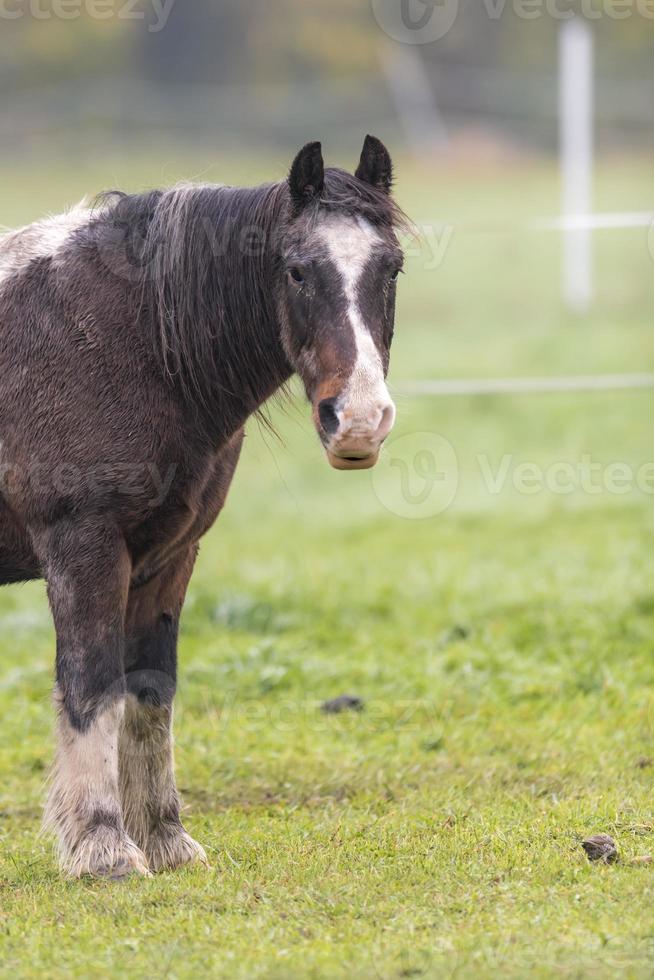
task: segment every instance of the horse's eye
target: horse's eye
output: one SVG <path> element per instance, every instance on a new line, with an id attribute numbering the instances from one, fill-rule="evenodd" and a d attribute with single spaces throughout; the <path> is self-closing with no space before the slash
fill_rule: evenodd
<path id="1" fill-rule="evenodd" d="M 304 278 L 300 270 L 296 267 L 291 267 L 288 271 L 289 277 L 297 284 L 301 284 L 304 282 Z"/>
<path id="2" fill-rule="evenodd" d="M 398 280 L 399 276 L 402 271 L 402 269 L 398 268 L 391 274 L 390 278 L 390 282 L 395 284 Z"/>

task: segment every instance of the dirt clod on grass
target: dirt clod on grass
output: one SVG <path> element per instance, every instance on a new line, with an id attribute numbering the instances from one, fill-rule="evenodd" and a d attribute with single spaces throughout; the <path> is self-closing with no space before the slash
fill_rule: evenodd
<path id="1" fill-rule="evenodd" d="M 605 863 L 614 863 L 618 858 L 618 851 L 614 840 L 608 834 L 598 834 L 582 840 L 582 844 L 587 856 L 590 861 L 601 861 Z"/>
<path id="2" fill-rule="evenodd" d="M 360 697 L 346 694 L 323 702 L 321 706 L 321 710 L 326 713 L 340 713 L 346 711 L 362 711 L 364 707 L 364 702 Z"/>

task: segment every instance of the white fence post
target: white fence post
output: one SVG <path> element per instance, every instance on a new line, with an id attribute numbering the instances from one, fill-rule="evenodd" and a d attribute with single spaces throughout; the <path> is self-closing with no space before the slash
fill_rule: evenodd
<path id="1" fill-rule="evenodd" d="M 567 216 L 590 214 L 592 209 L 593 143 L 593 37 L 588 22 L 579 18 L 572 18 L 561 25 L 559 47 L 559 95 L 560 147 L 563 215 Z M 563 300 L 569 308 L 578 313 L 586 313 L 590 308 L 593 292 L 592 267 L 592 231 L 588 228 L 568 227 L 563 234 Z"/>

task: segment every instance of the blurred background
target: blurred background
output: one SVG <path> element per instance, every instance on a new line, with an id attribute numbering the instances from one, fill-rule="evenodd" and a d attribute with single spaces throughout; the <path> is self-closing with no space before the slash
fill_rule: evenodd
<path id="1" fill-rule="evenodd" d="M 317 132 L 332 149 L 351 150 L 364 129 L 382 132 L 397 150 L 417 152 L 514 158 L 557 151 L 557 37 L 560 26 L 573 10 L 585 16 L 595 35 L 597 71 L 596 139 L 600 151 L 626 153 L 653 149 L 654 5 L 642 0 L 378 0 L 213 0 L 4 0 L 0 44 L 0 79 L 5 95 L 0 112 L 0 129 L 7 152 L 99 155 L 148 149 L 156 142 L 176 146 L 200 145 L 210 151 L 285 151 Z M 397 44 L 399 30 L 410 43 Z"/>
<path id="2" fill-rule="evenodd" d="M 286 976 L 651 976 L 651 935 L 644 870 L 581 868 L 581 838 L 608 829 L 627 850 L 652 848 L 654 492 L 654 0 L 0 0 L 0 225 L 15 227 L 110 187 L 136 191 L 190 179 L 243 184 L 283 179 L 300 145 L 320 138 L 327 162 L 354 169 L 368 131 L 386 142 L 396 163 L 396 198 L 418 226 L 400 283 L 389 384 L 398 407 L 397 425 L 375 470 L 338 474 L 325 461 L 302 397 L 269 407 L 277 436 L 253 419 L 225 512 L 204 541 L 184 612 L 176 736 L 180 783 L 194 831 L 220 871 L 196 889 L 164 879 L 159 892 L 84 890 L 78 925 L 67 883 L 51 913 L 48 896 L 58 888 L 46 843 L 33 861 L 44 771 L 49 763 L 54 636 L 43 583 L 0 590 L 0 839 L 0 924 L 8 936 L 7 971 L 28 961 L 27 975 L 142 975 L 158 960 L 171 975 Z M 365 699 L 363 713 L 324 719 L 316 705 L 345 691 Z M 572 13 L 578 28 L 562 72 L 562 33 Z"/>

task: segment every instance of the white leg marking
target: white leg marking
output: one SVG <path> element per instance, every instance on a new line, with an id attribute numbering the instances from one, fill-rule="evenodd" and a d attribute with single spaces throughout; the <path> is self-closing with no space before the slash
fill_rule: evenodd
<path id="1" fill-rule="evenodd" d="M 62 868 L 72 876 L 90 874 L 98 876 L 121 877 L 131 871 L 148 874 L 146 857 L 125 832 L 118 798 L 118 733 L 124 707 L 123 701 L 115 703 L 101 712 L 84 733 L 73 728 L 60 704 L 60 697 L 54 696 L 58 706 L 58 742 L 55 762 L 45 815 L 44 827 L 57 833 L 59 858 Z"/>
<path id="2" fill-rule="evenodd" d="M 135 696 L 129 693 L 119 740 L 119 779 L 124 821 L 128 833 L 145 853 L 152 871 L 181 866 L 196 860 L 206 864 L 207 860 L 204 850 L 186 831 L 180 821 L 180 801 L 175 784 L 174 773 L 172 735 L 172 708 L 140 704 Z"/>

